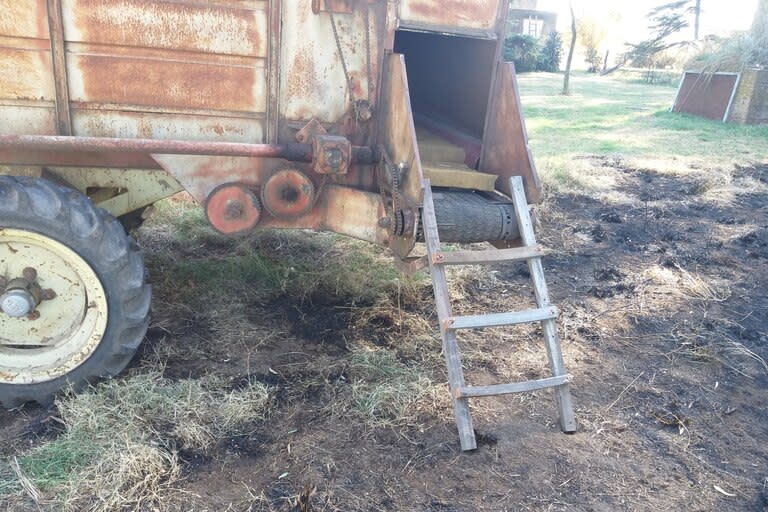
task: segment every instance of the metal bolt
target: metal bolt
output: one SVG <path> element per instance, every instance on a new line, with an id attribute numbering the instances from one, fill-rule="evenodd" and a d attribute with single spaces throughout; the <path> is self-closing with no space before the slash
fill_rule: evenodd
<path id="1" fill-rule="evenodd" d="M 27 315 L 27 319 L 30 321 L 34 321 L 40 318 L 41 315 L 39 311 L 36 310 Z"/>
<path id="2" fill-rule="evenodd" d="M 368 122 L 373 116 L 373 111 L 372 107 L 368 101 L 364 100 L 359 100 L 356 106 L 357 116 L 359 121 L 364 122 Z"/>
<path id="3" fill-rule="evenodd" d="M 22 274 L 24 278 L 25 279 L 30 283 L 36 281 L 37 277 L 37 270 L 31 267 L 28 267 L 23 270 Z"/>
<path id="4" fill-rule="evenodd" d="M 225 218 L 228 220 L 233 220 L 241 218 L 244 212 L 243 206 L 239 201 L 235 200 L 231 200 L 227 202 L 225 210 Z"/>
<path id="5" fill-rule="evenodd" d="M 338 169 L 342 166 L 344 159 L 343 154 L 341 150 L 337 148 L 330 148 L 325 150 L 325 161 L 330 167 L 334 169 Z"/>
<path id="6" fill-rule="evenodd" d="M 57 295 L 55 291 L 51 289 L 46 289 L 41 291 L 41 300 L 51 300 L 56 299 Z"/>

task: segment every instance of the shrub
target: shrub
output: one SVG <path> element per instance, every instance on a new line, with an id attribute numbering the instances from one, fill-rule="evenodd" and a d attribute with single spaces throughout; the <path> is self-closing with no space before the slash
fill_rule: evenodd
<path id="1" fill-rule="evenodd" d="M 512 34 L 505 39 L 504 44 L 504 57 L 506 61 L 513 61 L 515 64 L 516 71 L 521 72 L 535 71 L 538 69 L 540 46 L 538 39 L 528 35 Z"/>
<path id="2" fill-rule="evenodd" d="M 556 31 L 552 31 L 548 35 L 540 52 L 538 64 L 538 69 L 542 71 L 553 72 L 559 71 L 562 57 L 562 39 L 560 33 Z"/>

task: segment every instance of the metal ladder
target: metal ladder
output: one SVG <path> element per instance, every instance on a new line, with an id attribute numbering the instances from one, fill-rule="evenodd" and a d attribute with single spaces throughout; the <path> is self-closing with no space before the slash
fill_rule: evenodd
<path id="1" fill-rule="evenodd" d="M 550 388 L 554 388 L 562 431 L 569 433 L 577 431 L 569 389 L 569 376 L 566 372 L 557 333 L 556 320 L 558 311 L 550 302 L 541 261 L 543 253 L 536 240 L 521 177 L 511 177 L 510 182 L 514 208 L 523 246 L 518 248 L 481 251 L 442 252 L 440 242 L 430 181 L 425 179 L 425 186 L 422 216 L 427 253 L 427 259 L 432 278 L 442 341 L 448 372 L 450 388 L 462 450 L 473 450 L 477 447 L 468 398 L 501 395 Z M 457 330 L 504 326 L 541 321 L 549 362 L 553 376 L 543 379 L 486 386 L 466 386 L 457 337 Z M 445 269 L 446 265 L 470 265 L 496 263 L 505 261 L 527 261 L 538 308 L 529 310 L 470 316 L 456 316 L 452 314 Z"/>

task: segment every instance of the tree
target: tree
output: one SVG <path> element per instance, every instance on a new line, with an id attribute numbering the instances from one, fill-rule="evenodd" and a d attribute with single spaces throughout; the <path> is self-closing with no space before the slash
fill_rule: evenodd
<path id="1" fill-rule="evenodd" d="M 694 9 L 695 17 L 695 21 L 694 38 L 697 42 L 699 39 L 700 20 L 701 10 L 701 0 L 696 0 Z"/>
<path id="2" fill-rule="evenodd" d="M 575 16 L 572 3 L 569 3 L 571 18 L 571 39 L 564 78 L 564 82 L 562 94 L 565 95 L 570 95 L 570 90 L 569 85 L 571 68 L 574 50 L 577 38 L 577 29 Z"/>
<path id="3" fill-rule="evenodd" d="M 600 47 L 605 40 L 607 33 L 606 28 L 593 18 L 583 18 L 577 22 L 578 37 L 578 41 L 585 50 L 585 61 L 590 65 L 589 72 L 599 72 L 602 62 L 602 56 L 600 51 Z"/>
<path id="4" fill-rule="evenodd" d="M 555 31 L 551 31 L 548 35 L 543 47 L 540 52 L 538 66 L 539 71 L 555 72 L 559 71 L 562 58 L 562 39 L 559 32 Z"/>
<path id="5" fill-rule="evenodd" d="M 647 80 L 650 84 L 653 80 L 653 71 L 656 66 L 657 57 L 672 48 L 689 44 L 687 40 L 673 40 L 671 38 L 689 25 L 686 15 L 691 9 L 689 0 L 677 0 L 652 9 L 648 15 L 650 22 L 649 29 L 652 35 L 649 39 L 636 44 L 629 44 L 628 58 L 637 64 L 648 67 L 648 73 Z"/>

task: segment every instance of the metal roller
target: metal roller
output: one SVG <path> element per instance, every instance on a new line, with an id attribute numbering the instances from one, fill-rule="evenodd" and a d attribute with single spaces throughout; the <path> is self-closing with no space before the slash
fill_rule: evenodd
<path id="1" fill-rule="evenodd" d="M 491 199 L 481 194 L 469 191 L 437 191 L 433 191 L 436 217 L 441 242 L 470 243 L 493 241 L 512 240 L 520 238 L 512 201 L 500 199 Z M 418 241 L 423 243 L 424 239 L 423 233 L 420 228 L 418 235 Z"/>

